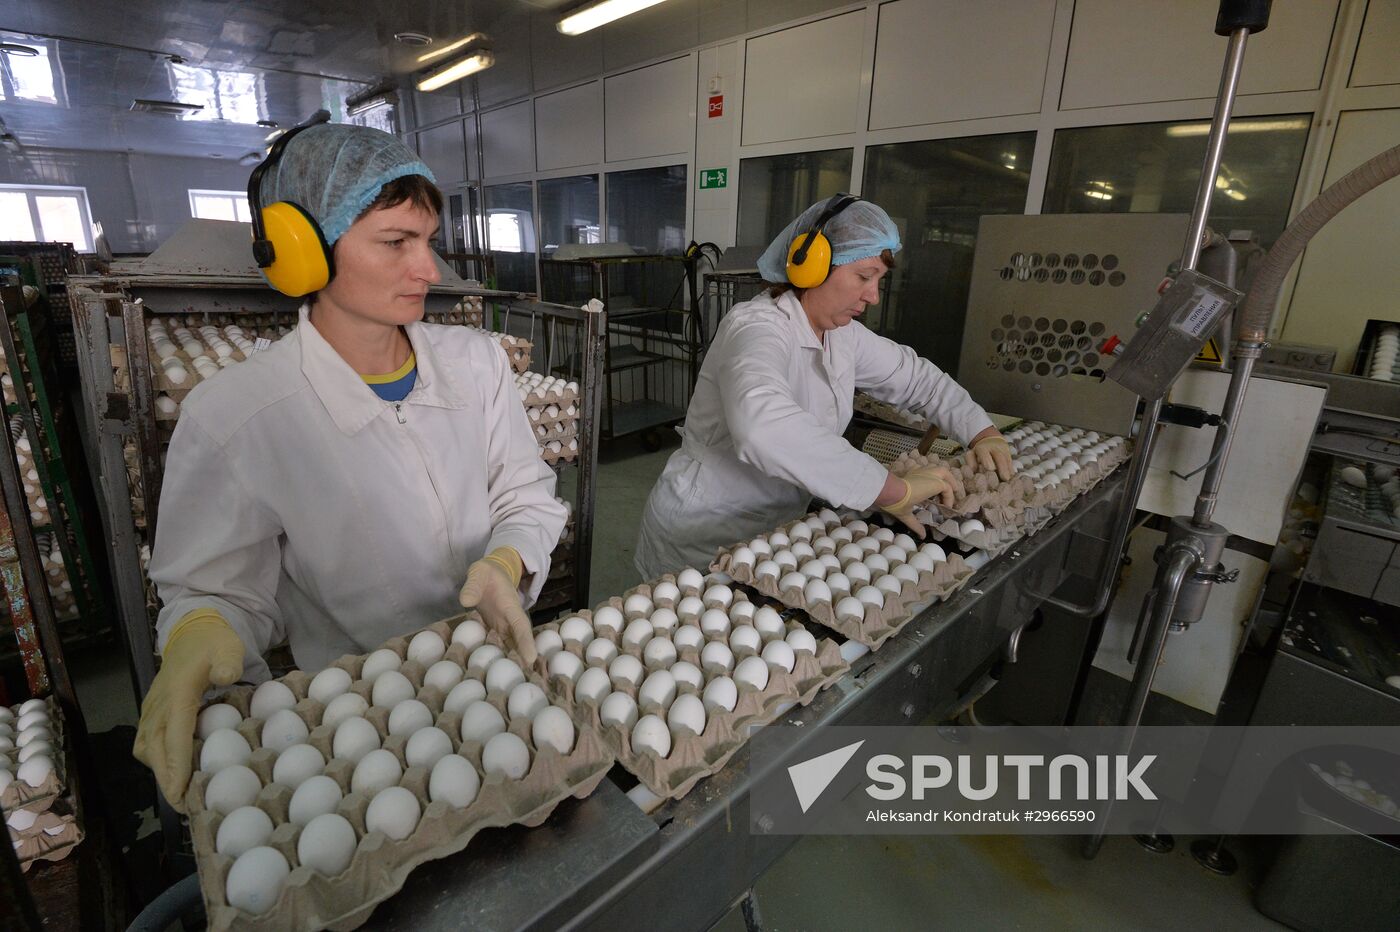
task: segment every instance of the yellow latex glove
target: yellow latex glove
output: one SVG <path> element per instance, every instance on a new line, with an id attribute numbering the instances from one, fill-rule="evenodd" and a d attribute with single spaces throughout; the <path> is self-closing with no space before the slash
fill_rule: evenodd
<path id="1" fill-rule="evenodd" d="M 898 519 L 921 539 L 925 536 L 925 528 L 913 515 L 915 508 L 924 502 L 936 497 L 943 506 L 950 506 L 954 503 L 955 485 L 953 476 L 947 468 L 936 466 L 916 467 L 899 479 L 905 484 L 905 494 L 901 499 L 889 505 L 881 506 L 881 510 Z"/>
<path id="2" fill-rule="evenodd" d="M 1013 477 L 1012 452 L 1008 443 L 1000 434 L 991 434 L 972 444 L 971 451 L 979 467 L 984 470 L 995 471 L 1002 481 L 1008 481 Z"/>
<path id="3" fill-rule="evenodd" d="M 133 749 L 134 756 L 153 771 L 162 793 L 177 811 L 184 812 L 184 797 L 192 769 L 193 744 L 198 712 L 204 693 L 212 686 L 229 686 L 243 675 L 244 644 L 225 619 L 216 611 L 205 608 L 191 611 L 174 626 L 164 649 L 161 667 L 144 701 Z"/>
<path id="4" fill-rule="evenodd" d="M 476 609 L 487 627 L 497 632 L 507 645 L 514 647 L 521 660 L 527 665 L 533 665 L 537 657 L 530 620 L 521 606 L 519 587 L 523 572 L 523 560 L 512 547 L 500 547 L 470 566 L 467 578 L 459 594 L 459 601 L 464 609 Z"/>

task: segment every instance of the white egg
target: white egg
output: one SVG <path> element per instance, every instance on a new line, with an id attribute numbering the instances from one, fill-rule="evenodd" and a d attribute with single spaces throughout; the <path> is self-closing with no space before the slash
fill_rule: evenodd
<path id="1" fill-rule="evenodd" d="M 846 522 L 844 527 L 854 534 L 867 534 L 869 531 L 869 525 L 863 520 L 852 516 Z"/>
<path id="2" fill-rule="evenodd" d="M 746 600 L 740 600 L 733 603 L 730 607 L 728 613 L 729 618 L 735 625 L 746 624 L 751 624 L 758 607 L 753 603 Z"/>
<path id="3" fill-rule="evenodd" d="M 446 651 L 446 646 L 440 635 L 432 631 L 421 631 L 411 639 L 406 650 L 407 659 L 428 667 L 442 659 Z"/>
<path id="4" fill-rule="evenodd" d="M 589 643 L 584 653 L 584 660 L 587 665 L 593 667 L 605 667 L 620 654 L 618 648 L 612 641 L 602 638 L 598 638 Z"/>
<path id="5" fill-rule="evenodd" d="M 411 791 L 401 786 L 391 786 L 379 791 L 371 801 L 365 815 L 366 830 L 370 832 L 380 831 L 395 841 L 404 840 L 412 834 L 418 823 L 421 813 L 419 801 Z"/>
<path id="6" fill-rule="evenodd" d="M 790 551 L 799 564 L 814 559 L 816 555 L 814 550 L 807 542 L 797 542 L 792 545 Z"/>
<path id="7" fill-rule="evenodd" d="M 410 736 L 420 729 L 431 726 L 434 720 L 433 714 L 426 704 L 415 698 L 398 703 L 391 709 L 387 722 L 388 734 L 398 736 Z"/>
<path id="8" fill-rule="evenodd" d="M 802 591 L 807 581 L 807 577 L 799 572 L 791 572 L 782 577 L 779 583 L 779 589 L 782 593 L 791 590 Z"/>
<path id="9" fill-rule="evenodd" d="M 266 845 L 274 830 L 273 822 L 268 814 L 255 806 L 247 805 L 229 812 L 221 822 L 216 834 L 215 851 L 219 854 L 235 859 L 251 848 Z"/>
<path id="10" fill-rule="evenodd" d="M 731 627 L 731 621 L 728 615 L 724 610 L 717 608 L 710 608 L 700 617 L 700 628 L 703 634 L 710 638 L 718 638 L 726 636 Z"/>
<path id="11" fill-rule="evenodd" d="M 207 772 L 216 772 L 228 766 L 246 764 L 253 753 L 251 747 L 242 735 L 231 729 L 217 729 L 205 739 L 200 752 L 200 769 Z"/>
<path id="12" fill-rule="evenodd" d="M 946 554 L 943 548 L 937 543 L 930 542 L 920 546 L 920 552 L 930 557 L 935 563 L 940 562 L 946 562 L 947 558 Z"/>
<path id="13" fill-rule="evenodd" d="M 474 651 L 485 643 L 487 633 L 483 623 L 476 619 L 467 619 L 458 624 L 453 631 L 452 640 L 453 644 L 461 644 L 469 653 Z"/>
<path id="14" fill-rule="evenodd" d="M 361 668 L 360 679 L 373 684 L 384 672 L 397 671 L 402 667 L 402 660 L 396 652 L 388 648 L 382 648 L 373 652 L 367 656 Z"/>
<path id="15" fill-rule="evenodd" d="M 460 737 L 463 742 L 472 742 L 483 743 L 506 730 L 506 722 L 500 711 L 489 702 L 482 700 L 471 704 L 463 711 L 460 728 Z"/>
<path id="16" fill-rule="evenodd" d="M 642 713 L 664 711 L 672 703 L 677 693 L 677 686 L 674 676 L 667 670 L 655 670 L 643 682 L 638 693 L 638 705 Z"/>
<path id="17" fill-rule="evenodd" d="M 791 673 L 795 664 L 795 656 L 794 649 L 785 641 L 774 640 L 765 645 L 760 658 L 771 666 L 777 668 L 781 668 L 786 672 Z M 736 670 L 736 677 L 740 674 Z"/>
<path id="18" fill-rule="evenodd" d="M 245 765 L 233 765 L 224 768 L 214 775 L 205 787 L 204 804 L 207 809 L 225 815 L 241 807 L 252 805 L 263 786 L 257 775 Z"/>
<path id="19" fill-rule="evenodd" d="M 342 792 L 339 785 L 333 778 L 323 774 L 308 778 L 294 791 L 288 806 L 288 819 L 292 824 L 305 825 L 317 816 L 325 813 L 334 812 L 342 798 Z"/>
<path id="20" fill-rule="evenodd" d="M 374 681 L 371 692 L 371 704 L 376 707 L 391 708 L 402 702 L 412 699 L 415 695 L 416 691 L 411 681 L 399 670 L 389 670 L 379 675 Z"/>
<path id="21" fill-rule="evenodd" d="M 635 700 L 629 695 L 623 692 L 613 692 L 605 698 L 599 709 L 599 718 L 603 724 L 631 730 L 638 717 L 638 709 Z"/>
<path id="22" fill-rule="evenodd" d="M 533 683 L 523 682 L 517 685 L 510 691 L 507 701 L 507 712 L 512 721 L 519 719 L 530 720 L 540 711 L 548 706 L 548 700 L 543 691 Z"/>
<path id="23" fill-rule="evenodd" d="M 740 546 L 733 551 L 731 555 L 731 564 L 735 569 L 752 567 L 756 561 L 756 557 L 752 549 L 746 546 Z"/>
<path id="24" fill-rule="evenodd" d="M 276 711 L 293 708 L 297 700 L 291 689 L 285 684 L 276 680 L 270 680 L 259 685 L 252 694 L 249 706 L 251 718 L 267 719 Z"/>
<path id="25" fill-rule="evenodd" d="M 766 537 L 756 537 L 748 543 L 748 547 L 755 555 L 756 559 L 760 559 L 773 556 L 773 549 Z"/>
<path id="26" fill-rule="evenodd" d="M 734 660 L 733 654 L 729 647 L 722 641 L 711 641 L 704 646 L 701 653 L 701 667 L 708 676 L 723 675 L 729 674 L 733 668 Z"/>
<path id="27" fill-rule="evenodd" d="M 674 583 L 663 581 L 656 584 L 652 592 L 653 599 L 657 604 L 666 605 L 673 605 L 680 597 L 679 589 Z"/>
<path id="28" fill-rule="evenodd" d="M 878 527 L 872 532 L 870 536 L 882 544 L 888 544 L 894 542 L 894 532 L 888 528 L 882 527 Z"/>
<path id="29" fill-rule="evenodd" d="M 854 562 L 844 567 L 844 575 L 849 579 L 852 590 L 863 584 L 869 583 L 871 579 L 871 571 L 864 563 L 858 562 Z"/>
<path id="30" fill-rule="evenodd" d="M 242 717 L 236 708 L 226 703 L 215 703 L 201 711 L 198 718 L 197 733 L 201 739 L 205 739 L 214 731 L 221 729 L 234 729 L 241 723 Z"/>
<path id="31" fill-rule="evenodd" d="M 853 539 L 853 534 L 851 530 L 844 527 L 839 527 L 830 531 L 829 535 L 837 544 L 851 542 Z"/>
<path id="32" fill-rule="evenodd" d="M 380 748 L 380 736 L 373 724 L 361 717 L 352 717 L 344 720 L 336 727 L 332 741 L 332 749 L 334 757 L 357 762 L 372 750 Z"/>
<path id="33" fill-rule="evenodd" d="M 768 665 L 762 657 L 749 657 L 741 660 L 734 670 L 733 679 L 739 687 L 761 691 L 767 686 L 769 677 Z M 773 641 L 768 646 L 785 643 Z"/>
<path id="34" fill-rule="evenodd" d="M 791 539 L 784 531 L 776 531 L 768 535 L 767 539 L 769 544 L 774 548 L 787 547 L 791 545 Z"/>
<path id="35" fill-rule="evenodd" d="M 670 671 L 676 682 L 678 693 L 683 693 L 689 691 L 699 692 L 704 687 L 704 676 L 700 668 L 686 661 L 678 661 L 670 667 Z"/>
<path id="36" fill-rule="evenodd" d="M 642 662 L 633 655 L 620 655 L 609 666 L 608 670 L 610 679 L 615 689 L 622 689 L 626 687 L 635 687 L 641 682 L 645 672 Z"/>
<path id="37" fill-rule="evenodd" d="M 758 653 L 761 648 L 762 640 L 760 633 L 753 627 L 749 625 L 741 625 L 734 628 L 729 635 L 728 644 L 734 656 L 746 656 Z"/>
<path id="38" fill-rule="evenodd" d="M 901 593 L 903 587 L 902 583 L 898 577 L 888 574 L 879 577 L 874 584 L 876 589 L 892 595 L 897 595 Z"/>
<path id="39" fill-rule="evenodd" d="M 856 546 L 860 549 L 862 561 L 868 555 L 879 553 L 881 542 L 873 537 L 865 537 L 856 542 Z"/>
<path id="40" fill-rule="evenodd" d="M 1340 476 L 1344 482 L 1355 487 L 1364 489 L 1368 485 L 1364 471 L 1357 467 L 1349 465 L 1341 469 Z"/>
<path id="41" fill-rule="evenodd" d="M 516 662 L 506 657 L 501 657 L 492 662 L 486 671 L 485 682 L 488 693 L 507 694 L 518 684 L 525 681 L 524 673 Z"/>
<path id="42" fill-rule="evenodd" d="M 802 564 L 799 570 L 800 574 L 809 578 L 820 579 L 825 577 L 827 569 L 826 565 L 819 560 L 811 559 Z"/>
<path id="43" fill-rule="evenodd" d="M 309 728 L 303 719 L 293 710 L 284 708 L 272 713 L 265 722 L 260 734 L 261 746 L 276 751 L 280 751 L 295 744 L 305 743 L 309 735 Z"/>
<path id="44" fill-rule="evenodd" d="M 444 659 L 433 663 L 424 674 L 424 687 L 430 686 L 445 694 L 450 692 L 457 685 L 461 682 L 465 674 L 464 669 L 454 661 Z M 538 650 L 538 637 L 536 642 Z"/>
<path id="45" fill-rule="evenodd" d="M 298 838 L 297 854 L 300 865 L 329 876 L 337 876 L 348 868 L 353 858 L 357 843 L 355 832 L 350 822 L 341 815 L 331 813 L 318 816 L 306 825 Z"/>
<path id="46" fill-rule="evenodd" d="M 754 570 L 754 575 L 755 579 L 776 578 L 781 574 L 782 570 L 778 563 L 772 560 L 766 560 L 759 563 Z"/>
<path id="47" fill-rule="evenodd" d="M 658 636 L 647 642 L 643 652 L 643 661 L 649 668 L 668 667 L 676 661 L 678 655 L 678 651 L 671 639 L 664 636 Z"/>
<path id="48" fill-rule="evenodd" d="M 650 752 L 663 760 L 670 754 L 672 740 L 670 731 L 665 722 L 658 715 L 646 715 L 638 720 L 631 733 L 631 741 L 633 752 L 639 755 Z"/>
<path id="49" fill-rule="evenodd" d="M 704 583 L 704 579 L 702 575 L 698 570 L 688 567 L 680 572 L 677 577 L 677 584 L 682 591 L 694 593 L 698 593 L 701 589 Z"/>
<path id="50" fill-rule="evenodd" d="M 408 767 L 417 767 L 432 768 L 439 759 L 453 752 L 450 737 L 438 727 L 430 726 L 416 731 L 405 744 L 404 756 Z"/>
<path id="51" fill-rule="evenodd" d="M 805 629 L 796 628 L 787 634 L 785 641 L 794 653 L 807 653 L 815 655 L 817 651 L 817 643 L 815 637 Z"/>
<path id="52" fill-rule="evenodd" d="M 280 753 L 275 761 L 272 773 L 273 782 L 286 786 L 294 790 L 311 777 L 322 773 L 326 764 L 325 758 L 321 751 L 312 745 L 303 743 L 290 746 Z"/>
<path id="53" fill-rule="evenodd" d="M 326 706 L 335 698 L 348 692 L 351 688 L 352 678 L 348 671 L 338 667 L 328 667 L 317 673 L 308 686 L 308 697 Z"/>
<path id="54" fill-rule="evenodd" d="M 655 633 L 660 634 L 668 634 L 678 626 L 679 620 L 676 612 L 669 608 L 656 608 L 651 614 L 649 620 Z"/>
<path id="55" fill-rule="evenodd" d="M 754 615 L 753 625 L 764 641 L 783 636 L 785 628 L 781 615 L 772 606 L 761 606 Z"/>
<path id="56" fill-rule="evenodd" d="M 334 728 L 347 718 L 356 717 L 362 717 L 368 710 L 369 704 L 363 697 L 356 693 L 347 693 L 335 698 L 327 705 L 320 724 Z"/>
<path id="57" fill-rule="evenodd" d="M 887 561 L 888 565 L 892 567 L 898 565 L 906 563 L 909 558 L 909 551 L 902 547 L 896 544 L 891 544 L 883 549 L 880 553 L 880 556 Z"/>
<path id="58" fill-rule="evenodd" d="M 290 872 L 290 865 L 280 851 L 268 846 L 257 846 L 246 851 L 234 861 L 227 876 L 225 888 L 226 899 L 230 905 L 252 915 L 259 915 L 270 909 L 277 900 Z"/>
<path id="59" fill-rule="evenodd" d="M 649 615 L 653 608 L 653 603 L 647 596 L 639 593 L 635 593 L 625 599 L 623 609 L 625 616 L 631 618 L 640 617 Z"/>
<path id="60" fill-rule="evenodd" d="M 575 740 L 575 727 L 567 712 L 558 706 L 549 706 L 536 715 L 532 722 L 531 733 L 532 741 L 537 749 L 552 745 L 561 755 L 567 755 L 572 752 Z"/>
<path id="61" fill-rule="evenodd" d="M 673 642 L 678 649 L 700 648 L 704 642 L 704 635 L 700 628 L 693 625 L 683 625 L 677 628 L 672 638 Z"/>
<path id="62" fill-rule="evenodd" d="M 546 662 L 563 647 L 563 640 L 555 630 L 541 629 L 534 632 L 534 639 L 537 652 Z"/>
<path id="63" fill-rule="evenodd" d="M 866 557 L 863 563 L 873 578 L 877 577 L 882 574 L 888 573 L 890 568 L 889 562 L 881 555 L 873 553 Z"/>
<path id="64" fill-rule="evenodd" d="M 823 534 L 814 538 L 811 542 L 812 547 L 817 554 L 832 553 L 837 549 L 837 543 L 829 536 Z"/>
<path id="65" fill-rule="evenodd" d="M 727 608 L 733 600 L 733 592 L 727 585 L 715 585 L 706 589 L 702 601 L 708 607 L 714 607 Z"/>
<path id="66" fill-rule="evenodd" d="M 911 564 L 902 564 L 894 569 L 892 577 L 902 583 L 906 582 L 917 586 L 919 576 L 919 570 Z"/>
<path id="67" fill-rule="evenodd" d="M 453 808 L 461 809 L 469 805 L 475 800 L 480 788 L 480 777 L 472 763 L 459 755 L 446 755 L 434 765 L 430 774 L 428 787 L 429 799 L 434 802 L 443 801 Z"/>
<path id="68" fill-rule="evenodd" d="M 22 764 L 32 757 L 40 755 L 53 756 L 52 742 L 36 736 L 48 733 L 38 728 L 33 727 L 21 736 L 29 738 L 23 747 L 19 748 L 15 758 L 17 762 Z"/>
<path id="69" fill-rule="evenodd" d="M 802 522 L 797 522 L 790 526 L 786 532 L 791 541 L 810 541 L 813 533 L 813 528 Z"/>
<path id="70" fill-rule="evenodd" d="M 603 667 L 591 667 L 583 672 L 574 687 L 574 700 L 580 702 L 598 703 L 613 689 L 607 669 Z"/>
<path id="71" fill-rule="evenodd" d="M 467 669 L 468 673 L 480 673 L 484 675 L 491 664 L 505 655 L 500 648 L 490 644 L 483 644 L 472 651 L 468 658 Z"/>
<path id="72" fill-rule="evenodd" d="M 674 736 L 689 734 L 698 736 L 704 733 L 707 718 L 704 703 L 698 695 L 686 694 L 678 697 L 667 711 L 666 722 Z"/>
<path id="73" fill-rule="evenodd" d="M 509 732 L 503 732 L 490 738 L 482 751 L 483 770 L 487 775 L 498 773 L 510 780 L 519 780 L 528 773 L 530 766 L 529 749 L 522 739 Z"/>
<path id="74" fill-rule="evenodd" d="M 917 545 L 914 539 L 909 535 L 904 533 L 896 534 L 893 540 L 893 545 L 901 548 L 907 553 L 911 553 L 916 549 Z"/>
<path id="75" fill-rule="evenodd" d="M 654 629 L 650 621 L 644 618 L 637 618 L 628 624 L 622 635 L 622 643 L 624 647 L 636 649 L 640 648 L 648 642 L 654 635 Z"/>
<path id="76" fill-rule="evenodd" d="M 817 513 L 816 518 L 822 522 L 826 527 L 836 523 L 839 523 L 840 519 L 836 512 L 828 508 L 823 508 Z"/>
<path id="77" fill-rule="evenodd" d="M 397 785 L 402 776 L 402 766 L 398 758 L 389 750 L 381 748 L 370 751 L 357 762 L 352 774 L 350 787 L 352 792 L 360 793 L 371 797 L 386 787 Z"/>
<path id="78" fill-rule="evenodd" d="M 846 597 L 836 604 L 834 611 L 838 618 L 856 621 L 863 621 L 865 614 L 865 604 L 856 598 L 852 597 Z"/>
<path id="79" fill-rule="evenodd" d="M 697 596 L 687 596 L 681 600 L 676 610 L 679 618 L 682 622 L 692 621 L 699 618 L 705 610 L 704 602 Z"/>
<path id="80" fill-rule="evenodd" d="M 558 631 L 558 635 L 564 645 L 572 645 L 580 647 L 586 647 L 595 639 L 595 630 L 588 620 L 579 616 L 572 616 L 561 622 Z"/>
<path id="81" fill-rule="evenodd" d="M 808 604 L 814 604 L 826 602 L 830 602 L 832 597 L 832 590 L 826 581 L 819 579 L 810 579 L 803 590 L 804 598 Z"/>

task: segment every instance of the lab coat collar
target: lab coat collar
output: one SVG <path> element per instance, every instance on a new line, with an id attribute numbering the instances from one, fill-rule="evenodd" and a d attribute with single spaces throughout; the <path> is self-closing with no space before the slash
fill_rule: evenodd
<path id="1" fill-rule="evenodd" d="M 378 397 L 310 322 L 308 305 L 302 305 L 297 333 L 301 346 L 301 364 L 303 373 L 339 429 L 349 435 L 356 434 L 393 404 Z M 461 387 L 442 364 L 422 323 L 411 323 L 405 329 L 416 358 L 416 374 L 414 387 L 403 403 L 428 405 L 445 408 L 461 408 L 467 406 L 468 400 Z"/>
<path id="2" fill-rule="evenodd" d="M 778 297 L 776 305 L 787 313 L 798 333 L 799 345 L 824 352 L 824 345 L 815 333 L 798 297 L 794 291 L 789 290 Z"/>

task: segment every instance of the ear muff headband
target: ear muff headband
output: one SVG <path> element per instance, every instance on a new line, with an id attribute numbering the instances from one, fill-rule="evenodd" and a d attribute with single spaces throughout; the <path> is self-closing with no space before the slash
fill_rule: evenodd
<path id="1" fill-rule="evenodd" d="M 281 293 L 297 297 L 325 288 L 334 274 L 333 255 L 318 224 L 307 210 L 292 201 L 281 201 L 264 206 L 261 201 L 261 183 L 267 173 L 280 159 L 290 139 L 305 129 L 325 121 L 321 111 L 308 122 L 285 133 L 275 141 L 267 156 L 251 173 L 248 184 L 248 198 L 252 222 L 254 258 L 270 285 Z"/>
<path id="2" fill-rule="evenodd" d="M 862 198 L 838 192 L 829 200 L 826 207 L 811 228 L 802 236 L 794 240 L 789 249 L 788 260 L 786 269 L 789 282 L 795 287 L 804 289 L 816 287 L 824 281 L 830 272 L 832 256 L 831 244 L 824 234 L 824 227 L 839 213 Z"/>

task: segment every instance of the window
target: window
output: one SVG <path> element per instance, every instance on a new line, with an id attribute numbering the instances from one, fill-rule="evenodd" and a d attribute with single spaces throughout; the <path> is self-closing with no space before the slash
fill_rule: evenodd
<path id="1" fill-rule="evenodd" d="M 599 243 L 602 239 L 599 217 L 599 190 L 598 175 L 583 176 L 543 180 L 539 182 L 539 196 L 542 255 L 548 257 L 561 245 Z"/>
<path id="2" fill-rule="evenodd" d="M 1035 133 L 1027 132 L 882 145 L 867 149 L 863 191 L 866 198 L 883 207 L 899 227 L 902 247 L 890 278 L 889 298 L 866 313 L 865 325 L 908 346 L 949 373 L 956 372 L 970 287 L 972 260 L 981 215 L 1024 212 Z"/>
<path id="3" fill-rule="evenodd" d="M 0 185 L 0 241 L 69 242 L 77 252 L 92 252 L 91 217 L 85 189 L 77 187 Z"/>
<path id="4" fill-rule="evenodd" d="M 796 217 L 809 206 L 840 192 L 850 190 L 853 149 L 840 149 L 747 159 L 740 163 L 738 228 L 737 245 L 765 247 Z"/>
<path id="5" fill-rule="evenodd" d="M 189 194 L 191 217 L 202 219 L 250 222 L 250 213 L 246 192 L 194 189 L 190 189 Z"/>
<path id="6" fill-rule="evenodd" d="M 261 77 L 255 73 L 218 70 L 171 62 L 167 62 L 173 99 L 182 103 L 200 105 L 202 109 L 179 115 L 181 119 L 200 121 L 220 120 L 246 124 L 255 124 L 267 116 Z"/>
<path id="7" fill-rule="evenodd" d="M 607 241 L 625 243 L 633 247 L 641 254 L 681 254 L 686 246 L 687 169 L 684 165 L 616 172 L 607 174 Z"/>
<path id="8" fill-rule="evenodd" d="M 506 290 L 524 292 L 536 292 L 536 251 L 532 184 L 527 182 L 488 186 L 484 190 L 487 247 L 494 258 L 497 278 L 496 287 Z"/>
<path id="9" fill-rule="evenodd" d="M 15 36 L 13 40 L 7 37 L 0 36 L 5 41 L 11 41 L 34 50 L 35 55 L 10 54 L 0 54 L 0 100 L 12 99 L 56 105 L 60 103 L 61 85 L 55 82 L 54 63 L 50 56 L 50 48 L 43 41 L 35 41 L 26 36 Z"/>
<path id="10" fill-rule="evenodd" d="M 1208 121 L 1077 128 L 1055 132 L 1043 210 L 1047 213 L 1192 212 L 1209 130 Z M 1271 247 L 1286 224 L 1310 124 L 1309 114 L 1237 118 L 1230 124 L 1209 221 L 1218 231 L 1250 230 L 1265 249 Z"/>

